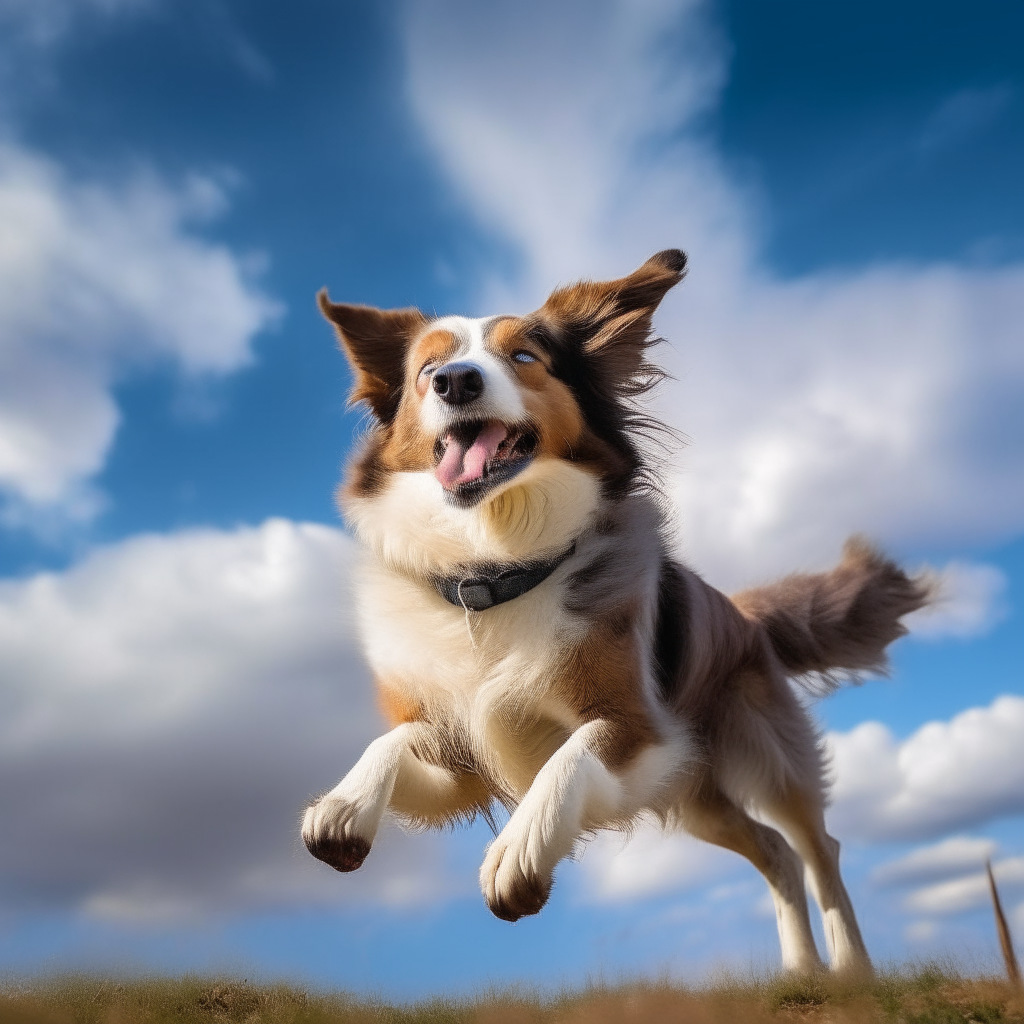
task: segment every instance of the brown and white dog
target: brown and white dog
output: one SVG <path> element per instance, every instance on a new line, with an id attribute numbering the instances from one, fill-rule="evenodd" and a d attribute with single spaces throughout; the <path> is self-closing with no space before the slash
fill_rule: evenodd
<path id="1" fill-rule="evenodd" d="M 819 736 L 789 682 L 802 677 L 827 685 L 841 675 L 883 669 L 886 645 L 905 632 L 898 619 L 927 601 L 926 589 L 860 540 L 847 543 L 841 564 L 829 573 L 796 576 L 728 598 L 673 558 L 663 503 L 640 441 L 651 425 L 635 403 L 662 375 L 646 359 L 655 308 L 684 274 L 686 255 L 668 249 L 623 279 L 559 288 L 528 317 L 430 318 L 413 309 L 387 311 L 318 299 L 354 368 L 353 402 L 366 402 L 375 421 L 351 464 L 339 497 L 349 522 L 367 550 L 357 591 L 362 635 L 390 731 L 373 742 L 345 778 L 306 810 L 301 833 L 311 854 L 340 871 L 356 870 L 366 858 L 386 808 L 416 826 L 442 826 L 505 806 L 511 817 L 488 849 L 479 876 L 492 913 L 509 921 L 538 912 L 548 899 L 555 867 L 587 832 L 627 828 L 645 814 L 743 855 L 765 876 L 775 903 L 784 967 L 802 972 L 821 967 L 806 909 L 804 867 L 822 912 L 832 967 L 844 971 L 869 970 L 869 960 L 838 867 L 839 844 L 824 830 L 826 787 Z M 751 816 L 775 821 L 788 838 Z"/>

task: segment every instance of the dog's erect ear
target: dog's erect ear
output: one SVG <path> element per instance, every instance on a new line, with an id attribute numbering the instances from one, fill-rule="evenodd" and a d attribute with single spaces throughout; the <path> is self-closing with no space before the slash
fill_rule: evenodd
<path id="1" fill-rule="evenodd" d="M 383 310 L 361 305 L 335 304 L 330 301 L 326 289 L 322 289 L 317 296 L 319 306 L 325 317 L 335 325 L 340 343 L 357 374 L 349 403 L 367 402 L 378 419 L 385 422 L 393 418 L 400 402 L 405 372 L 405 356 L 410 342 L 427 321 L 418 309 Z"/>
<path id="2" fill-rule="evenodd" d="M 667 291 L 680 281 L 685 273 L 687 257 L 681 250 L 670 249 L 657 253 L 631 274 L 623 278 L 606 282 L 582 281 L 553 292 L 539 312 L 541 317 L 553 326 L 568 342 L 579 344 L 585 354 L 595 358 L 612 381 L 625 381 L 642 369 L 644 349 L 648 347 L 653 315 Z"/>

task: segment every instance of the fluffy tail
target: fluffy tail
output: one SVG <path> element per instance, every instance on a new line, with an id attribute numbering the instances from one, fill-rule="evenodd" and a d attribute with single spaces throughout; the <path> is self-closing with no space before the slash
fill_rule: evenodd
<path id="1" fill-rule="evenodd" d="M 885 672 L 887 665 L 885 647 L 908 631 L 900 622 L 901 617 L 927 604 L 933 595 L 927 581 L 910 577 L 862 538 L 854 537 L 846 542 L 841 563 L 830 572 L 818 574 L 794 574 L 769 585 L 748 590 L 733 597 L 734 603 L 745 615 L 762 623 L 783 666 L 793 676 L 817 675 L 820 684 L 817 689 L 831 690 L 844 678 L 864 672 Z"/>

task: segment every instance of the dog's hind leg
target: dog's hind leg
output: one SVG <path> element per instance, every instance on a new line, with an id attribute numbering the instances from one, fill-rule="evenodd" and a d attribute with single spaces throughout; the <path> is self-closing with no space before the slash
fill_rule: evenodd
<path id="1" fill-rule="evenodd" d="M 385 810 L 389 805 L 400 814 L 421 823 L 436 824 L 471 815 L 487 803 L 482 785 L 472 785 L 475 777 L 428 762 L 420 754 L 440 747 L 436 731 L 423 722 L 409 722 L 400 725 L 371 743 L 357 763 L 338 785 L 315 801 L 306 809 L 302 826 L 302 837 L 311 854 L 340 871 L 351 871 L 360 867 L 369 851 Z"/>
<path id="2" fill-rule="evenodd" d="M 783 828 L 806 865 L 812 890 L 820 909 L 832 970 L 843 973 L 864 975 L 872 972 L 870 959 L 863 941 L 851 902 L 840 875 L 839 864 L 840 845 L 825 829 L 822 801 L 813 795 L 792 789 L 782 797 L 765 806 L 765 813 Z"/>
<path id="3" fill-rule="evenodd" d="M 695 837 L 738 853 L 750 861 L 766 879 L 774 903 L 784 969 L 800 973 L 811 973 L 822 968 L 810 925 L 802 867 L 799 857 L 777 831 L 756 821 L 718 790 L 710 794 L 702 793 L 681 809 L 683 825 Z"/>

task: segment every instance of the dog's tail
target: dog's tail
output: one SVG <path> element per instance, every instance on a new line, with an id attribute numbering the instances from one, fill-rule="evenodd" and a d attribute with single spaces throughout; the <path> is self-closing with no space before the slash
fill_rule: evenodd
<path id="1" fill-rule="evenodd" d="M 795 574 L 768 585 L 747 590 L 733 597 L 734 603 L 746 616 L 762 623 L 776 654 L 789 675 L 805 678 L 811 689 L 826 692 L 836 687 L 844 678 L 856 677 L 863 672 L 884 673 L 887 667 L 886 646 L 908 631 L 899 619 L 930 602 L 933 588 L 925 578 L 912 578 L 862 538 L 854 537 L 846 542 L 841 563 L 829 572 L 817 574 Z"/>

